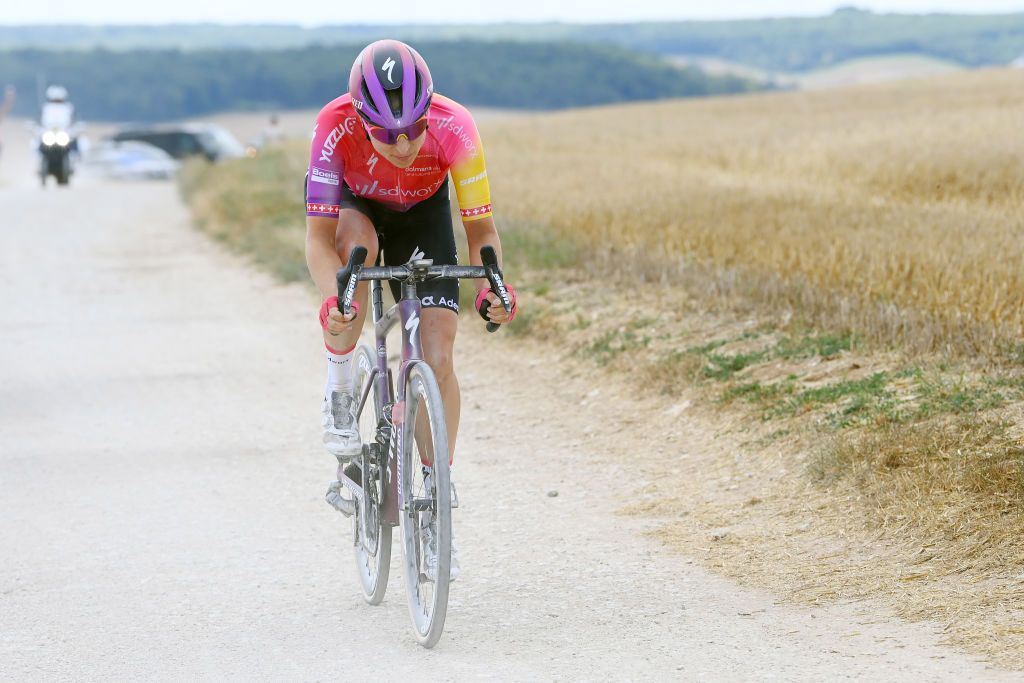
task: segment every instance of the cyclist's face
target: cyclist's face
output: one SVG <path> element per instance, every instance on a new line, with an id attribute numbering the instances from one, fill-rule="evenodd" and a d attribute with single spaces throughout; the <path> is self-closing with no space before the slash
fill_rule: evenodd
<path id="1" fill-rule="evenodd" d="M 410 141 L 405 135 L 400 136 L 395 144 L 388 145 L 378 140 L 373 136 L 368 136 L 375 150 L 390 163 L 399 168 L 408 168 L 415 160 L 427 137 L 424 133 Z"/>

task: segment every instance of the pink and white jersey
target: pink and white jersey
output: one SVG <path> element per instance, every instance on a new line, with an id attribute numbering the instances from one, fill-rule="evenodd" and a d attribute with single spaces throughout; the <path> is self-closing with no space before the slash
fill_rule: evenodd
<path id="1" fill-rule="evenodd" d="M 475 123 L 468 110 L 453 100 L 435 93 L 428 112 L 429 127 L 424 134 L 427 138 L 413 164 L 406 169 L 398 169 L 375 151 L 354 109 L 350 95 L 346 93 L 329 103 L 319 113 L 313 135 L 308 172 L 307 216 L 338 217 L 342 182 L 356 195 L 400 211 L 405 211 L 434 194 L 441 187 L 450 170 L 463 220 L 477 220 L 491 215 L 491 204 L 483 151 Z"/>

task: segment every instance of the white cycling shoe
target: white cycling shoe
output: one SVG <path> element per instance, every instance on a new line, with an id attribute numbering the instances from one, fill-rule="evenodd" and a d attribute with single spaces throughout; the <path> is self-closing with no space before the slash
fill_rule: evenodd
<path id="1" fill-rule="evenodd" d="M 342 462 L 346 462 L 352 458 L 360 454 L 362 446 L 358 429 L 355 412 L 357 405 L 351 393 L 338 390 L 332 390 L 329 398 L 324 399 L 321 410 L 323 433 L 323 442 L 327 450 Z"/>

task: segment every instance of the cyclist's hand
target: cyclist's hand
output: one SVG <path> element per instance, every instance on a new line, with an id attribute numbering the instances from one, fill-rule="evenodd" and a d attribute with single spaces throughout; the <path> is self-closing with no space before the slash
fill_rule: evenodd
<path id="1" fill-rule="evenodd" d="M 332 296 L 325 300 L 321 306 L 319 318 L 322 328 L 334 337 L 353 329 L 354 327 L 353 321 L 357 318 L 359 310 L 359 306 L 358 302 L 353 302 L 349 316 L 343 316 L 339 310 L 338 305 L 338 296 Z"/>
<path id="2" fill-rule="evenodd" d="M 510 296 L 512 307 L 511 313 L 506 312 L 498 295 L 489 288 L 485 288 L 477 295 L 476 307 L 481 316 L 490 323 L 505 324 L 513 320 L 518 311 L 517 304 L 517 298 L 515 290 L 512 286 L 506 283 L 506 288 Z"/>

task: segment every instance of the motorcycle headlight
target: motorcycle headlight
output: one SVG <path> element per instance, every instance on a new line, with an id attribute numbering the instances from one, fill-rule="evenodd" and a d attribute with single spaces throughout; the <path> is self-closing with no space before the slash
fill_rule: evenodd
<path id="1" fill-rule="evenodd" d="M 51 131 L 48 131 L 42 134 L 42 143 L 47 146 L 51 146 L 56 143 L 57 138 L 56 134 Z"/>
<path id="2" fill-rule="evenodd" d="M 56 143 L 60 146 L 67 146 L 70 142 L 70 138 L 69 134 L 63 131 L 56 132 L 55 139 Z"/>

